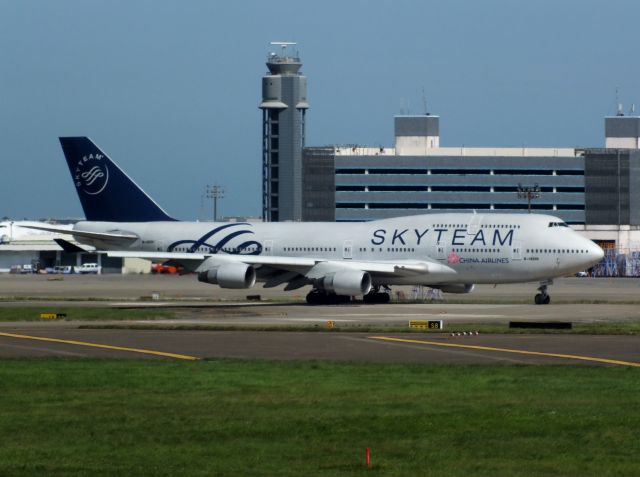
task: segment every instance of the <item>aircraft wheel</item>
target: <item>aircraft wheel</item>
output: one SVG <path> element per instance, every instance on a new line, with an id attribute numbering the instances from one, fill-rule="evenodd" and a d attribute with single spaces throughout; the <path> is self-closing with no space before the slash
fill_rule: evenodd
<path id="1" fill-rule="evenodd" d="M 534 301 L 536 305 L 546 305 L 550 303 L 550 295 L 546 294 L 539 293 L 535 295 Z"/>
<path id="2" fill-rule="evenodd" d="M 326 294 L 323 293 L 316 290 L 313 290 L 307 294 L 306 299 L 306 300 L 309 305 L 318 305 L 323 304 L 327 302 L 327 298 Z"/>
<path id="3" fill-rule="evenodd" d="M 313 290 L 307 294 L 306 299 L 307 303 L 311 305 L 341 304 L 345 304 L 350 303 L 352 297 L 343 295 L 337 295 L 333 293 L 326 293 L 322 291 L 318 290 Z"/>
<path id="4" fill-rule="evenodd" d="M 379 296 L 379 302 L 377 303 L 381 303 L 385 304 L 390 302 L 391 298 L 390 294 L 388 293 L 383 292 L 378 294 Z"/>
<path id="5" fill-rule="evenodd" d="M 345 304 L 350 303 L 351 299 L 351 296 L 332 294 L 328 294 L 327 297 L 327 303 L 332 304 Z"/>
<path id="6" fill-rule="evenodd" d="M 363 296 L 363 302 L 367 304 L 378 304 L 389 303 L 390 299 L 389 293 L 383 292 L 374 292 Z"/>
<path id="7" fill-rule="evenodd" d="M 547 292 L 548 286 L 552 284 L 552 280 L 546 280 L 541 282 L 540 286 L 538 289 L 539 293 L 536 295 L 534 300 L 536 305 L 546 305 L 550 303 L 550 296 Z"/>

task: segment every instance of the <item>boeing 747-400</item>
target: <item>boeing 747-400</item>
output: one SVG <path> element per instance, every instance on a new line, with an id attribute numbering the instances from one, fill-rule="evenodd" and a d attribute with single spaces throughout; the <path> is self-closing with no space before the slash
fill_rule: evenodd
<path id="1" fill-rule="evenodd" d="M 180 264 L 186 271 L 196 272 L 200 281 L 226 288 L 252 288 L 258 281 L 268 288 L 285 284 L 285 290 L 293 290 L 308 285 L 313 287 L 306 300 L 313 304 L 342 302 L 352 296 L 363 296 L 365 302 L 387 302 L 391 285 L 423 285 L 441 290 L 446 293 L 468 293 L 479 283 L 540 282 L 534 303 L 548 304 L 550 299 L 547 289 L 553 278 L 576 273 L 598 263 L 603 257 L 603 250 L 593 242 L 574 231 L 562 220 L 554 216 L 533 214 L 465 213 L 438 213 L 401 217 L 357 223 L 263 223 L 231 222 L 223 223 L 178 221 L 168 215 L 94 143 L 86 137 L 65 137 L 59 139 L 87 220 L 75 224 L 72 231 L 50 227 L 34 227 L 73 235 L 78 242 L 90 245 L 112 257 L 137 257 Z"/>

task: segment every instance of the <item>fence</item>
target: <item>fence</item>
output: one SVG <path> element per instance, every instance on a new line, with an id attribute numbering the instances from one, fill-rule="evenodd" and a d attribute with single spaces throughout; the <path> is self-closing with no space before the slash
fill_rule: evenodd
<path id="1" fill-rule="evenodd" d="M 632 250 L 616 249 L 613 244 L 604 243 L 599 245 L 603 248 L 605 254 L 603 260 L 599 263 L 592 267 L 589 274 L 594 277 L 640 277 L 640 251 Z"/>

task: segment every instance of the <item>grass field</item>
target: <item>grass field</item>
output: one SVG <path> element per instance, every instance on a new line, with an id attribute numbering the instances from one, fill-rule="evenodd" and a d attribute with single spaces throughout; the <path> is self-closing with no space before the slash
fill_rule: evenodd
<path id="1" fill-rule="evenodd" d="M 211 361 L 184 363 L 157 360 L 2 360 L 0 370 L 0 476 L 156 475 L 223 476 L 342 476 L 373 475 L 396 476 L 640 476 L 640 370 L 620 367 L 556 366 L 439 366 L 311 362 Z M 373 469 L 364 468 L 364 448 L 371 447 Z"/>
<path id="2" fill-rule="evenodd" d="M 0 322 L 23 321 L 46 321 L 40 318 L 40 313 L 54 312 L 65 314 L 65 321 L 92 321 L 96 323 L 80 327 L 85 328 L 144 329 L 169 329 L 230 331 L 235 330 L 270 331 L 375 332 L 415 332 L 421 334 L 432 331 L 410 329 L 404 324 L 390 323 L 386 324 L 340 323 L 331 330 L 321 324 L 261 325 L 235 325 L 231 323 L 227 325 L 180 323 L 165 324 L 153 321 L 164 319 L 178 319 L 191 316 L 178 308 L 124 308 L 92 307 L 0 307 Z M 640 334 L 640 320 L 612 321 L 603 317 L 602 321 L 594 322 L 576 322 L 571 330 L 519 329 L 510 329 L 507 322 L 475 323 L 446 323 L 444 332 L 478 331 L 482 333 L 513 333 L 517 334 L 542 333 L 614 334 L 625 334 L 636 335 Z M 220 311 L 220 316 L 243 316 L 247 313 L 233 307 Z M 101 325 L 101 322 L 135 320 L 139 323 L 110 324 Z M 148 319 L 149 323 L 140 322 Z"/>
<path id="3" fill-rule="evenodd" d="M 40 313 L 57 313 L 66 315 L 65 320 L 98 320 L 102 321 L 115 320 L 142 320 L 165 319 L 174 317 L 174 313 L 170 310 L 155 308 L 133 309 L 123 309 L 104 307 L 46 307 L 0 307 L 0 322 L 15 321 L 46 321 L 40 318 Z"/>

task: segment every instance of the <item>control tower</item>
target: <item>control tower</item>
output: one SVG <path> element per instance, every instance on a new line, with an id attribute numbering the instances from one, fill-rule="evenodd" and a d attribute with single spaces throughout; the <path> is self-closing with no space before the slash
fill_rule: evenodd
<path id="1" fill-rule="evenodd" d="M 262 213 L 264 221 L 300 221 L 302 217 L 302 152 L 305 142 L 305 114 L 309 106 L 307 102 L 307 78 L 299 72 L 302 65 L 297 52 L 293 49 L 297 43 L 287 42 L 273 42 L 270 44 L 280 48 L 280 52 L 270 52 L 267 60 L 268 74 L 262 78 L 262 101 L 259 106 L 263 113 L 262 143 L 263 155 L 263 188 Z"/>

